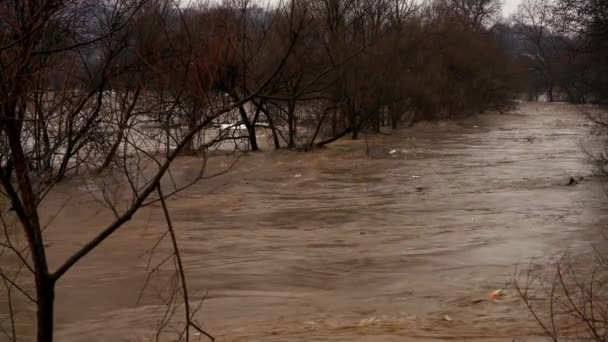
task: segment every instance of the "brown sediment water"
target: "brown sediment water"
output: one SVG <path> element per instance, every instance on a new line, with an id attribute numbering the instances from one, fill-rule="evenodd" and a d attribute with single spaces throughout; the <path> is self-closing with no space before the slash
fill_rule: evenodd
<path id="1" fill-rule="evenodd" d="M 168 202 L 182 251 L 193 301 L 207 295 L 195 318 L 220 341 L 392 341 L 459 339 L 501 340 L 536 335 L 539 331 L 510 286 L 515 270 L 525 264 L 548 268 L 563 249 L 583 248 L 605 214 L 605 195 L 582 150 L 581 142 L 588 137 L 591 125 L 568 104 L 530 103 L 509 114 L 491 114 L 456 122 L 426 123 L 388 135 L 370 135 L 367 142 L 344 139 L 331 146 L 308 153 L 283 151 L 252 153 L 242 156 L 230 172 L 198 183 Z M 142 210 L 134 219 L 62 278 L 57 286 L 57 341 L 149 341 L 165 309 L 161 297 L 172 284 L 168 276 L 174 264 L 166 263 L 140 296 L 149 269 L 147 253 L 165 230 L 165 221 L 158 205 Z M 61 185 L 43 207 L 49 215 L 63 208 L 46 231 L 51 264 L 56 265 L 96 232 L 112 217 L 80 187 L 69 184 Z M 177 162 L 173 176 L 186 179 L 195 170 L 198 160 L 185 158 Z M 151 267 L 170 253 L 170 243 L 164 240 L 155 250 Z M 219 169 L 231 159 L 218 156 L 209 160 L 209 169 Z M 498 301 L 490 300 L 489 293 L 496 289 L 505 289 L 505 297 Z M 568 187 L 570 176 L 586 178 Z"/>

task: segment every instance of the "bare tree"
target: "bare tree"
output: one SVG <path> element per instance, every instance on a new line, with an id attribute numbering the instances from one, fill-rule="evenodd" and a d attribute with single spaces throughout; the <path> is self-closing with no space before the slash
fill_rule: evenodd
<path id="1" fill-rule="evenodd" d="M 606 259 L 597 251 L 592 257 L 574 257 L 565 253 L 556 263 L 554 272 L 551 276 L 529 270 L 518 274 L 515 283 L 515 288 L 544 335 L 554 341 L 569 339 L 596 341 L 605 341 L 607 337 L 606 332 L 608 325 L 607 291 L 603 271 L 606 265 Z"/>
<path id="2" fill-rule="evenodd" d="M 463 18 L 467 24 L 476 30 L 480 30 L 485 27 L 483 26 L 490 27 L 497 22 L 500 16 L 502 5 L 502 0 L 452 0 L 452 3 L 455 13 Z"/>
<path id="3" fill-rule="evenodd" d="M 553 30 L 551 25 L 553 21 L 552 16 L 553 10 L 551 4 L 551 0 L 526 0 L 520 4 L 516 13 L 513 17 L 513 21 L 517 26 L 518 31 L 523 40 L 528 44 L 528 48 L 530 52 L 528 56 L 533 63 L 535 69 L 542 77 L 548 101 L 552 102 L 554 99 L 554 90 L 557 81 L 555 69 L 556 49 L 557 41 L 553 34 Z"/>
<path id="4" fill-rule="evenodd" d="M 193 68 L 199 67 L 194 41 L 183 8 L 167 1 L 129 0 L 100 3 L 96 1 L 64 2 L 32 0 L 0 4 L 4 25 L 0 39 L 0 63 L 2 79 L 0 87 L 0 178 L 2 200 L 9 202 L 16 219 L 14 226 L 28 239 L 25 246 L 13 245 L 7 233 L 1 247 L 15 256 L 34 279 L 34 294 L 17 286 L 12 276 L 2 275 L 8 283 L 9 302 L 17 292 L 33 301 L 36 307 L 37 341 L 53 341 L 55 294 L 57 283 L 76 264 L 127 223 L 139 209 L 160 201 L 167 218 L 168 232 L 176 242 L 165 199 L 204 177 L 204 161 L 198 176 L 185 184 L 165 183 L 170 177 L 172 163 L 185 149 L 194 148 L 203 153 L 227 138 L 225 130 L 212 129 L 211 124 L 221 116 L 241 106 L 266 88 L 282 67 L 291 49 L 277 52 L 282 56 L 267 77 L 240 100 L 228 104 L 217 102 L 206 86 L 215 82 L 217 73 L 206 70 L 204 83 L 200 78 L 191 79 Z M 76 250 L 55 269 L 49 267 L 44 230 L 47 223 L 42 221 L 40 206 L 58 182 L 73 177 L 88 177 L 97 184 L 99 199 L 115 217 L 89 241 Z M 186 284 L 180 259 L 178 246 L 174 243 L 174 254 L 180 276 L 187 323 L 186 329 L 197 326 L 191 318 Z M 204 129 L 206 134 L 194 146 L 192 142 Z M 111 196 L 112 189 L 122 189 L 119 196 Z M 203 105 L 191 105 L 193 96 Z M 9 229 L 7 220 L 2 220 L 5 232 Z M 94 175 L 101 169 L 105 169 L 104 175 Z M 292 37 L 295 43 L 298 35 L 296 31 Z M 140 35 L 129 35 L 140 30 Z"/>

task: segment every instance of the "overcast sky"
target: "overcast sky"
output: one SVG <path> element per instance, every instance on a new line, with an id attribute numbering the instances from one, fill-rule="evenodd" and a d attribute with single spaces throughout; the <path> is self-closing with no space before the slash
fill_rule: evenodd
<path id="1" fill-rule="evenodd" d="M 508 16 L 512 14 L 515 10 L 517 6 L 521 1 L 522 0 L 504 0 L 503 13 L 504 16 Z"/>

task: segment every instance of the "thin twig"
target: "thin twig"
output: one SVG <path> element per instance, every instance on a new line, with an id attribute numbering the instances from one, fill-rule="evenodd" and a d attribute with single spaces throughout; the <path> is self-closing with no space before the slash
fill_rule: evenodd
<path id="1" fill-rule="evenodd" d="M 215 341 L 215 338 L 197 326 L 192 320 L 190 314 L 190 308 L 187 283 L 179 247 L 173 225 L 166 203 L 165 198 L 163 195 L 160 184 L 157 187 L 158 195 L 162 206 L 170 236 L 173 247 L 175 259 L 180 280 L 182 287 L 182 291 L 186 321 L 186 341 L 188 342 L 190 337 L 189 332 L 189 326 L 191 326 L 211 339 L 211 341 Z"/>

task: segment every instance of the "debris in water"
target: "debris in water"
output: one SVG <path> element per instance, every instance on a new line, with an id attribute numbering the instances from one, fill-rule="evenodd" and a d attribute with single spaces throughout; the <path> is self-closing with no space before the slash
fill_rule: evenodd
<path id="1" fill-rule="evenodd" d="M 307 326 L 303 327 L 307 330 L 313 330 L 317 328 L 318 327 L 318 323 L 313 321 L 304 322 L 304 324 Z"/>
<path id="2" fill-rule="evenodd" d="M 391 149 L 393 150 L 389 151 L 389 154 L 392 155 L 396 154 L 398 151 L 397 149 Z"/>
<path id="3" fill-rule="evenodd" d="M 476 125 L 471 126 L 474 128 L 478 128 L 478 126 Z"/>
<path id="4" fill-rule="evenodd" d="M 415 175 L 411 177 L 414 179 L 419 179 L 420 177 L 421 176 L 417 176 Z"/>
<path id="5" fill-rule="evenodd" d="M 369 317 L 371 318 L 362 319 L 359 323 L 359 325 L 371 325 L 376 324 L 379 320 L 379 318 L 377 317 Z"/>
<path id="6" fill-rule="evenodd" d="M 567 186 L 576 185 L 579 181 L 574 178 L 575 177 L 570 176 L 569 178 L 569 182 L 566 184 Z"/>
<path id="7" fill-rule="evenodd" d="M 494 291 L 489 295 L 493 298 L 491 299 L 497 299 L 505 296 L 504 290 L 500 289 L 498 289 Z"/>
<path id="8" fill-rule="evenodd" d="M 300 173 L 296 173 L 294 176 L 294 178 L 299 178 L 303 175 Z"/>
<path id="9" fill-rule="evenodd" d="M 449 315 L 443 315 L 444 320 L 450 322 L 454 321 L 453 320 Z"/>

